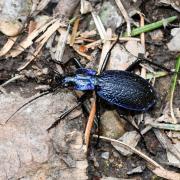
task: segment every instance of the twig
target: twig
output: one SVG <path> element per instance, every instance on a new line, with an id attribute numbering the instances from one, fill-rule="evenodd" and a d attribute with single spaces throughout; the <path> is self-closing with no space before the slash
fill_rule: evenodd
<path id="1" fill-rule="evenodd" d="M 141 44 L 144 50 L 144 55 L 145 53 L 145 33 L 143 32 L 140 34 Z M 140 27 L 143 27 L 144 25 L 144 17 L 142 13 L 139 13 L 140 17 Z M 144 79 L 146 76 L 146 70 L 143 66 L 141 69 L 141 75 Z"/>
<path id="2" fill-rule="evenodd" d="M 144 52 L 144 56 L 145 54 L 145 34 L 143 31 L 140 35 L 141 44 L 143 48 Z M 143 27 L 144 25 L 144 15 L 143 17 L 142 13 L 138 12 L 140 13 L 138 13 L 140 17 L 140 27 Z M 146 70 L 142 65 L 141 72 L 141 77 L 146 78 Z M 139 120 L 138 121 L 142 122 L 144 117 L 144 114 L 142 113 L 140 114 L 139 114 L 138 118 L 139 116 Z"/>
<path id="3" fill-rule="evenodd" d="M 123 142 L 117 140 L 102 136 L 99 137 L 99 138 L 107 141 L 114 142 L 123 147 L 124 148 L 125 148 L 140 156 L 141 157 L 149 163 L 154 167 L 163 168 L 162 166 L 147 156 L 140 151 L 135 148 L 130 146 Z M 93 137 L 97 138 L 98 137 L 97 135 L 93 135 Z"/>
<path id="4" fill-rule="evenodd" d="M 92 48 L 92 49 L 101 45 L 102 41 L 101 39 L 96 41 L 93 40 L 93 42 L 85 45 L 84 47 L 87 49 Z M 120 39 L 119 37 L 119 41 L 130 41 L 128 40 L 140 41 L 140 39 L 138 38 L 125 37 L 121 37 Z M 108 35 L 106 41 L 113 41 L 117 40 L 117 37 L 113 38 L 115 37 L 108 37 Z M 82 38 L 78 38 L 76 39 L 80 39 Z"/>
<path id="5" fill-rule="evenodd" d="M 109 138 L 102 136 L 101 136 L 98 138 L 102 139 L 112 142 L 114 142 L 123 147 L 123 148 L 127 148 L 127 149 L 132 151 L 136 154 L 138 155 L 145 160 L 149 164 L 148 168 L 154 173 L 158 176 L 169 180 L 178 180 L 176 179 L 180 180 L 180 174 L 172 171 L 169 171 L 165 169 L 159 164 L 152 159 L 147 156 L 140 151 L 136 149 L 135 148 L 128 145 L 123 142 L 121 142 L 117 140 Z M 97 135 L 93 135 L 93 137 L 97 138 L 99 137 Z"/>

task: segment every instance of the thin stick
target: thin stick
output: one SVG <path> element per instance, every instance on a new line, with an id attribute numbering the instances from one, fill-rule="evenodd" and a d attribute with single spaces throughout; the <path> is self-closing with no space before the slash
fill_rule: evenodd
<path id="1" fill-rule="evenodd" d="M 70 22 L 69 24 L 66 31 L 62 32 L 62 33 L 58 39 L 58 43 L 56 49 L 55 55 L 55 59 L 60 62 L 63 62 L 63 58 L 62 60 L 64 53 L 67 42 L 68 37 L 71 27 Z"/>
<path id="2" fill-rule="evenodd" d="M 93 135 L 93 137 L 102 139 L 112 142 L 119 143 L 117 144 L 123 147 L 123 148 L 127 148 L 127 149 L 132 151 L 136 154 L 138 155 L 149 163 L 149 164 L 148 168 L 154 173 L 158 176 L 161 177 L 166 178 L 164 179 L 175 180 L 180 180 L 180 174 L 175 172 L 164 169 L 162 166 L 152 159 L 148 157 L 148 156 L 144 154 L 140 151 L 135 148 L 128 145 L 123 142 L 113 139 L 102 136 Z"/>

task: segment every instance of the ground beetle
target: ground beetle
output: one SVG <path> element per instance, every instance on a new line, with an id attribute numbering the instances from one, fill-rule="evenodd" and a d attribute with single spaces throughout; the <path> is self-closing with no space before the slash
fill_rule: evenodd
<path id="1" fill-rule="evenodd" d="M 58 83 L 65 87 L 73 87 L 74 90 L 78 90 L 82 91 L 87 90 L 95 90 L 98 96 L 105 100 L 109 103 L 129 110 L 142 111 L 146 111 L 155 104 L 156 100 L 156 94 L 153 88 L 150 83 L 141 77 L 128 71 L 110 70 L 105 71 L 99 75 L 96 75 L 96 71 L 89 69 L 81 68 L 76 71 L 75 75 L 71 76 L 67 76 L 61 79 Z"/>
<path id="2" fill-rule="evenodd" d="M 56 83 L 63 87 L 71 87 L 71 89 L 83 91 L 90 91 L 94 90 L 97 96 L 96 101 L 97 106 L 96 115 L 97 120 L 99 125 L 100 118 L 100 114 L 99 110 L 100 106 L 98 105 L 100 101 L 98 97 L 102 98 L 110 104 L 129 110 L 144 112 L 148 110 L 155 104 L 157 99 L 155 90 L 153 88 L 150 83 L 141 77 L 135 74 L 130 72 L 137 66 L 141 63 L 148 63 L 152 65 L 156 66 L 168 72 L 172 71 L 168 69 L 147 59 L 143 58 L 143 54 L 142 56 L 141 53 L 137 60 L 130 65 L 125 71 L 117 70 L 108 70 L 102 71 L 106 68 L 107 62 L 110 56 L 111 51 L 114 46 L 114 44 L 107 54 L 104 62 L 100 71 L 101 72 L 98 76 L 95 70 L 83 68 L 82 66 L 76 58 L 72 58 L 77 67 L 81 67 L 76 70 L 75 75 L 67 76 L 58 75 L 56 78 Z M 58 123 L 76 108 L 85 100 L 86 92 L 80 99 L 76 106 L 71 108 L 64 113 L 47 129 L 48 131 L 53 128 L 57 126 Z M 135 128 L 138 132 L 140 131 L 136 128 Z"/>

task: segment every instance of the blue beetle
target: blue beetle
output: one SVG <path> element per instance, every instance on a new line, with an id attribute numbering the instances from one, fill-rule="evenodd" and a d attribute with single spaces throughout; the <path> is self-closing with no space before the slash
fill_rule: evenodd
<path id="1" fill-rule="evenodd" d="M 64 87 L 71 87 L 75 90 L 85 91 L 88 90 L 95 90 L 98 96 L 106 101 L 111 104 L 120 107 L 130 110 L 139 111 L 146 111 L 153 106 L 156 102 L 156 94 L 153 88 L 150 83 L 141 77 L 137 75 L 127 71 L 113 70 L 107 70 L 103 72 L 99 75 L 96 75 L 96 71 L 91 69 L 81 68 L 76 71 L 75 75 L 71 76 L 66 76 L 57 82 Z"/>

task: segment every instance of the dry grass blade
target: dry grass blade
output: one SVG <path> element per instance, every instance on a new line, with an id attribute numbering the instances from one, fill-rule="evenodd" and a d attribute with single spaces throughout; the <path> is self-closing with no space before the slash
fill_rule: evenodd
<path id="1" fill-rule="evenodd" d="M 141 43 L 144 49 L 145 52 L 145 33 L 141 33 L 140 35 Z M 144 17 L 142 13 L 139 13 L 140 17 L 140 25 L 142 28 L 145 24 L 144 23 Z M 141 71 L 141 75 L 144 79 L 146 76 L 146 69 L 143 67 L 142 67 Z"/>
<path id="2" fill-rule="evenodd" d="M 8 39 L 8 40 L 1 50 L 0 51 L 0 57 L 6 55 L 8 53 L 15 43 L 18 37 L 17 35 L 16 37 L 12 37 Z"/>
<path id="3" fill-rule="evenodd" d="M 112 31 L 109 27 L 109 29 L 107 29 L 106 38 L 106 41 L 104 42 L 101 55 L 98 69 L 98 74 L 99 74 L 104 61 L 106 56 L 108 52 L 111 47 L 111 42 L 108 40 L 107 39 L 111 39 L 112 35 Z"/>
<path id="4" fill-rule="evenodd" d="M 91 13 L 94 20 L 94 22 L 98 31 L 100 36 L 102 40 L 105 40 L 106 35 L 106 31 L 103 25 L 99 16 L 94 12 Z"/>
<path id="5" fill-rule="evenodd" d="M 53 28 L 56 24 L 59 24 L 59 26 L 64 27 L 66 26 L 65 23 L 58 22 L 60 21 L 58 19 L 54 19 L 52 20 L 41 27 L 37 29 L 36 29 L 30 34 L 29 34 L 27 38 L 23 40 L 20 44 L 18 44 L 15 50 L 10 51 L 9 55 L 12 57 L 15 57 L 19 55 L 20 54 L 34 43 L 33 40 L 38 37 L 40 33 L 42 33 L 51 27 L 52 24 Z M 44 33 L 41 37 L 43 39 L 44 37 Z"/>
<path id="6" fill-rule="evenodd" d="M 121 1 L 119 0 L 115 0 L 116 3 L 121 12 L 124 17 L 125 20 L 127 24 L 127 33 L 129 37 L 131 34 L 131 30 L 130 19 L 127 12 L 126 11 Z"/>
<path id="7" fill-rule="evenodd" d="M 22 70 L 23 69 L 27 66 L 34 60 L 41 50 L 44 45 L 51 36 L 61 25 L 62 24 L 58 21 L 57 21 L 53 24 L 52 24 L 42 36 L 35 41 L 40 43 L 39 44 L 36 50 L 33 54 L 34 54 L 33 56 L 29 61 L 19 68 L 18 67 L 18 71 Z"/>
<path id="8" fill-rule="evenodd" d="M 178 75 L 178 74 L 180 67 L 180 55 L 177 57 L 176 64 L 175 68 L 176 72 L 173 77 L 171 85 L 170 94 L 170 111 L 172 119 L 172 123 L 176 124 L 177 122 L 177 120 L 174 114 L 173 105 L 173 101 L 174 93 L 176 86 Z"/>
<path id="9" fill-rule="evenodd" d="M 74 23 L 71 36 L 70 41 L 70 46 L 74 46 L 73 45 L 75 41 L 76 36 L 79 25 L 80 21 L 80 18 L 77 18 Z"/>
<path id="10" fill-rule="evenodd" d="M 68 30 L 65 30 L 61 31 L 61 34 L 58 39 L 58 43 L 56 47 L 55 58 L 57 61 L 62 62 L 63 62 L 63 58 L 62 60 L 64 54 L 65 48 L 67 41 L 70 30 L 70 23 L 67 29 Z"/>

